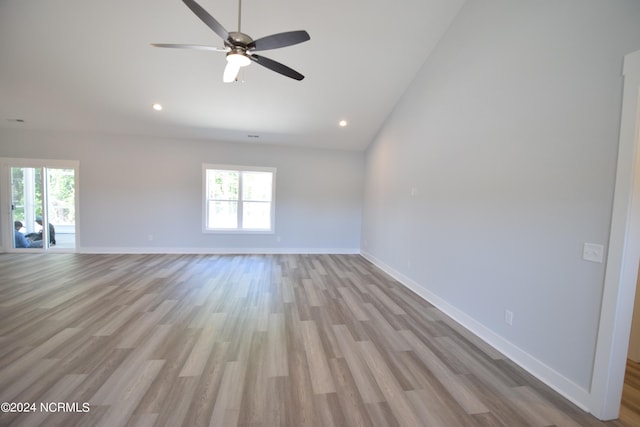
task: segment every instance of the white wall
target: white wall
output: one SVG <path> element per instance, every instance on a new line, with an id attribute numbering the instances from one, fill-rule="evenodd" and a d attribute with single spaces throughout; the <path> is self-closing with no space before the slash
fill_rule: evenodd
<path id="1" fill-rule="evenodd" d="M 358 252 L 360 239 L 363 168 L 363 153 L 329 150 L 319 150 L 208 141 L 147 138 L 143 137 L 44 132 L 0 128 L 0 157 L 79 160 L 80 164 L 80 251 L 106 252 L 113 251 L 180 251 L 189 252 L 250 251 L 255 250 L 271 252 Z M 202 234 L 202 163 L 268 166 L 277 168 L 275 235 Z M 148 241 L 148 234 L 153 234 L 153 241 Z"/>
<path id="2" fill-rule="evenodd" d="M 587 0 L 541 1 L 469 0 L 367 151 L 362 246 L 365 255 L 465 319 L 527 361 L 530 367 L 575 401 L 582 404 L 590 387 L 605 265 L 581 260 L 584 242 L 607 244 L 610 222 L 620 119 L 622 56 L 640 48 L 640 2 Z M 505 308 L 514 312 L 513 327 L 504 322 Z"/>

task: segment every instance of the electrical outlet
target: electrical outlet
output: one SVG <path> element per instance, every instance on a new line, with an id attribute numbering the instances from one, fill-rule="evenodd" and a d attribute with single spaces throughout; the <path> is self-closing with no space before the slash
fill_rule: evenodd
<path id="1" fill-rule="evenodd" d="M 504 322 L 510 326 L 514 325 L 513 324 L 513 319 L 514 315 L 513 312 L 507 309 L 506 308 L 504 315 Z"/>
<path id="2" fill-rule="evenodd" d="M 148 234 L 148 241 L 153 241 L 154 239 L 154 238 L 153 234 Z"/>

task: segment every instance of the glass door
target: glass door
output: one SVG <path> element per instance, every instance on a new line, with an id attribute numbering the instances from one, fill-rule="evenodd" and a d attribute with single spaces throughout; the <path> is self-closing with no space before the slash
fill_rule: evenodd
<path id="1" fill-rule="evenodd" d="M 53 249 L 75 249 L 76 243 L 76 202 L 75 198 L 76 190 L 75 170 L 72 168 L 45 168 L 46 174 L 45 180 L 46 196 L 46 213 L 48 220 L 48 229 L 49 247 Z"/>
<path id="2" fill-rule="evenodd" d="M 12 241 L 11 248 L 17 251 L 74 250 L 76 246 L 76 168 L 54 167 L 34 167 L 9 165 L 11 209 L 10 225 L 12 229 Z"/>
<path id="3" fill-rule="evenodd" d="M 48 233 L 43 231 L 43 227 L 36 221 L 39 220 L 42 224 L 44 211 L 43 172 L 43 168 L 15 167 L 11 167 L 10 171 L 11 177 L 11 198 L 12 202 L 11 207 L 12 214 L 11 223 L 14 228 L 13 249 L 36 249 L 45 247 L 46 238 Z"/>

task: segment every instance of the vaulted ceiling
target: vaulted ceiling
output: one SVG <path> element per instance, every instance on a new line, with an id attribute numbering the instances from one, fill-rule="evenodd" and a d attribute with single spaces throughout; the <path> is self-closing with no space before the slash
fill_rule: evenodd
<path id="1" fill-rule="evenodd" d="M 95 1 L 89 0 L 0 0 L 0 126 L 29 129 L 73 131 L 266 143 L 357 150 L 365 149 L 455 16 L 464 0 L 350 0 L 346 1 L 246 0 L 242 2 L 242 31 L 255 39 L 279 32 L 305 29 L 312 39 L 302 44 L 259 53 L 297 70 L 306 77 L 301 81 L 292 80 L 254 63 L 241 70 L 237 83 L 222 83 L 222 75 L 226 62 L 224 53 L 151 47 L 149 43 L 185 43 L 223 47 L 222 41 L 180 0 Z M 238 0 L 195 0 L 229 31 L 238 30 Z M 163 111 L 152 110 L 153 103 L 162 103 Z M 345 128 L 338 125 L 340 119 L 349 122 Z"/>

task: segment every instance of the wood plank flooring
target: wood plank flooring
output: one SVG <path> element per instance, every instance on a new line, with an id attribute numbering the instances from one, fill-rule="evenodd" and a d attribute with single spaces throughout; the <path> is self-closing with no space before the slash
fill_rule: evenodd
<path id="1" fill-rule="evenodd" d="M 0 254 L 0 402 L 36 404 L 22 413 L 0 413 L 0 426 L 444 426 L 621 426 L 618 421 L 603 423 L 575 407 L 358 255 L 108 255 L 66 254 Z"/>
<path id="2" fill-rule="evenodd" d="M 640 363 L 637 363 L 630 360 L 627 360 L 620 413 L 620 420 L 626 425 L 630 427 L 636 426 L 640 426 Z"/>

